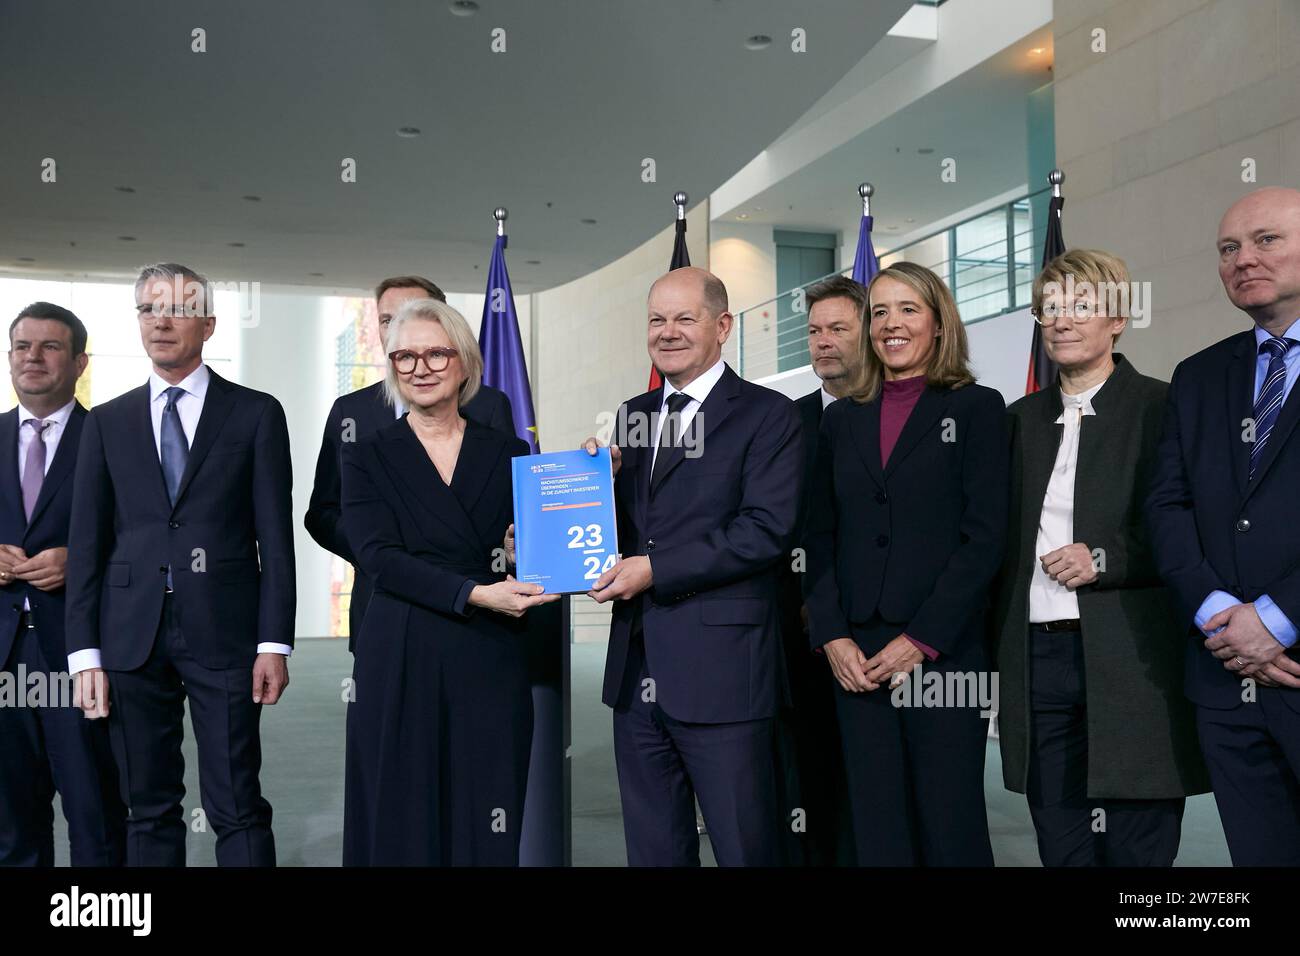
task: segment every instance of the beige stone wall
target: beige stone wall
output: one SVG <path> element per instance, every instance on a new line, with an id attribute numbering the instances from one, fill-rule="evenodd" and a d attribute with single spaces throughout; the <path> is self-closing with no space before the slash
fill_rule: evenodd
<path id="1" fill-rule="evenodd" d="M 1215 243 L 1218 220 L 1229 203 L 1262 185 L 1300 186 L 1300 0 L 1057 0 L 1055 11 L 1055 105 L 1057 164 L 1066 172 L 1064 230 L 1067 245 L 1105 248 L 1126 258 L 1136 280 L 1152 282 L 1151 326 L 1127 330 L 1120 346 L 1143 372 L 1167 378 L 1179 359 L 1248 325 L 1249 320 L 1229 304 L 1217 277 Z M 1257 183 L 1242 182 L 1242 162 L 1255 161 Z M 1092 52 L 1095 29 L 1105 30 L 1106 53 Z"/>

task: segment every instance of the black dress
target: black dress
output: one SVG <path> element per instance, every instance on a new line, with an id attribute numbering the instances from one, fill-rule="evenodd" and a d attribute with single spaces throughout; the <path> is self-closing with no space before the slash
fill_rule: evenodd
<path id="1" fill-rule="evenodd" d="M 493 557 L 512 518 L 511 457 L 529 452 L 525 443 L 468 420 L 450 487 L 445 483 L 404 416 L 365 440 L 343 447 L 342 523 L 362 569 L 376 584 L 356 646 L 353 693 L 347 720 L 343 865 L 517 865 L 532 725 L 524 622 L 466 604 L 472 586 L 502 580 L 505 574 L 492 571 Z"/>

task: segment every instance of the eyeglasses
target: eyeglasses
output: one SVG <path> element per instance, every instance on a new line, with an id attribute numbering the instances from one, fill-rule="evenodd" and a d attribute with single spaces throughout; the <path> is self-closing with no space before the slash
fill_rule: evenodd
<path id="1" fill-rule="evenodd" d="M 407 349 L 396 350 L 387 354 L 397 373 L 404 375 L 412 374 L 416 370 L 417 360 L 422 360 L 430 373 L 436 373 L 446 370 L 452 359 L 458 356 L 458 350 L 454 348 L 430 348 L 418 353 Z"/>
<path id="2" fill-rule="evenodd" d="M 180 320 L 192 318 L 206 318 L 197 307 L 178 306 L 169 308 L 158 308 L 150 304 L 136 305 L 137 314 L 142 321 L 152 323 L 164 316 L 173 320 Z"/>
<path id="3" fill-rule="evenodd" d="M 1067 315 L 1074 324 L 1083 324 L 1100 315 L 1101 311 L 1085 298 L 1077 301 L 1070 307 L 1063 309 L 1051 304 L 1045 305 L 1041 310 L 1031 309 L 1031 314 L 1035 322 L 1046 329 L 1054 326 L 1061 315 Z"/>

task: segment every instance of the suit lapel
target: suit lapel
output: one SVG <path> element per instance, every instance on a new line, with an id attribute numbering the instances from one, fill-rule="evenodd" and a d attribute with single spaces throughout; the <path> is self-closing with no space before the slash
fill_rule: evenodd
<path id="1" fill-rule="evenodd" d="M 862 406 L 850 399 L 849 413 L 850 429 L 854 442 L 870 476 L 883 491 L 884 485 L 884 477 L 881 465 L 880 436 L 881 397 L 878 397 Z"/>
<path id="2" fill-rule="evenodd" d="M 884 477 L 887 479 L 930 430 L 947 406 L 947 393 L 927 385 L 911 412 L 895 445 L 890 454 L 888 463 L 884 469 Z M 880 449 L 877 442 L 877 457 Z"/>
<path id="3" fill-rule="evenodd" d="M 484 492 L 492 472 L 504 450 L 504 445 L 488 426 L 467 418 L 461 447 L 450 487 L 468 517 Z"/>
<path id="4" fill-rule="evenodd" d="M 1253 479 L 1246 490 L 1245 497 L 1248 498 L 1260 484 L 1262 479 L 1278 456 L 1281 450 L 1300 418 L 1300 382 L 1291 391 L 1280 410 L 1271 433 L 1261 453 Z"/>
<path id="5" fill-rule="evenodd" d="M 189 452 L 176 500 L 177 505 L 182 500 L 196 473 L 209 453 L 226 422 L 235 403 L 234 391 L 225 380 L 209 369 L 209 384 L 203 403 L 203 408 L 197 425 L 193 444 Z"/>
<path id="6" fill-rule="evenodd" d="M 86 410 L 76 402 L 66 423 L 53 460 L 50 464 L 41 486 L 41 490 L 27 527 L 35 525 L 44 510 L 58 491 L 61 485 L 72 473 Z"/>
<path id="7" fill-rule="evenodd" d="M 1254 342 L 1253 331 L 1242 335 L 1226 373 L 1227 378 L 1225 391 L 1230 439 L 1228 443 L 1230 466 L 1244 500 L 1249 493 L 1249 471 L 1250 443 L 1243 441 L 1244 422 L 1253 416 L 1253 389 L 1256 370 L 1256 354 L 1248 345 Z M 1275 426 L 1274 437 L 1278 433 Z"/>
<path id="8" fill-rule="evenodd" d="M 133 427 L 128 428 L 124 444 L 132 445 L 130 460 L 140 461 L 147 475 L 146 482 L 154 486 L 154 492 L 170 511 L 171 506 L 169 500 L 154 431 L 151 409 L 150 385 L 147 383 L 134 391 L 127 400 L 127 413 L 135 420 Z"/>
<path id="9" fill-rule="evenodd" d="M 1058 385 L 1054 384 L 1042 391 L 1034 401 L 1035 407 L 1032 413 L 1025 415 L 1021 446 L 1024 472 L 1022 499 L 1026 508 L 1026 526 L 1032 525 L 1032 534 L 1036 537 L 1043 504 L 1064 431 L 1063 425 L 1057 421 L 1064 412 Z"/>
<path id="10" fill-rule="evenodd" d="M 731 413 L 733 400 L 740 394 L 740 379 L 729 367 L 725 367 L 722 376 L 710 392 L 692 419 L 689 435 L 677 446 L 659 451 L 667 457 L 650 487 L 650 496 L 654 494 L 675 468 L 684 460 L 687 443 L 702 451 L 707 441 L 707 435 L 716 431 Z"/>
<path id="11" fill-rule="evenodd" d="M 0 416 L 0 448 L 8 449 L 9 453 L 5 458 L 12 463 L 5 467 L 0 478 L 0 493 L 3 497 L 4 506 L 14 514 L 19 526 L 25 522 L 25 511 L 22 500 L 21 477 L 19 470 L 18 441 L 18 408 L 16 407 Z"/>

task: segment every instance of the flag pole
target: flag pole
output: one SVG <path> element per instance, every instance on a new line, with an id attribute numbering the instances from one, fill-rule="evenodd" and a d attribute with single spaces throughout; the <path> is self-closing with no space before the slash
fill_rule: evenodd
<path id="1" fill-rule="evenodd" d="M 502 206 L 497 206 L 493 212 L 493 216 L 496 223 L 496 235 L 500 237 L 504 236 L 504 224 L 508 217 L 508 210 Z"/>
<path id="2" fill-rule="evenodd" d="M 869 182 L 862 182 L 858 188 L 858 192 L 862 200 L 863 206 L 862 216 L 870 216 L 871 212 L 870 208 L 871 198 L 875 190 L 873 185 Z"/>

